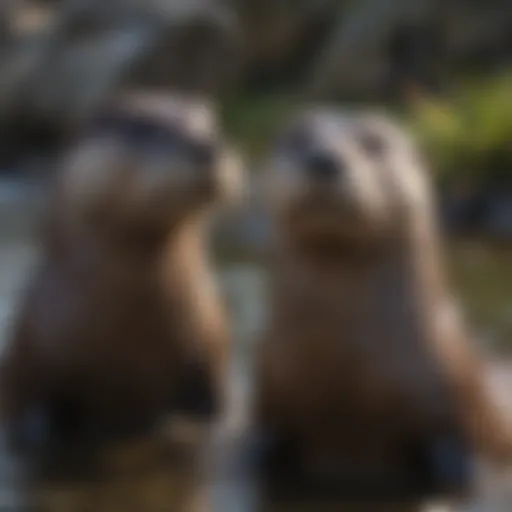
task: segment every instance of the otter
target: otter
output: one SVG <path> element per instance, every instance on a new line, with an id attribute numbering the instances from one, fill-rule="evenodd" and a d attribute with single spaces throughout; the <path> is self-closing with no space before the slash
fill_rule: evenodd
<path id="1" fill-rule="evenodd" d="M 274 224 L 270 252 L 271 264 L 269 317 L 256 351 L 252 418 L 258 441 L 254 454 L 268 492 L 315 498 L 332 494 L 333 499 L 419 502 L 427 497 L 456 498 L 470 494 L 475 480 L 475 463 L 481 456 L 500 463 L 511 460 L 512 432 L 488 393 L 481 356 L 471 343 L 443 269 L 441 240 L 434 213 L 432 184 L 416 143 L 397 122 L 385 114 L 368 110 L 345 110 L 328 106 L 305 108 L 289 120 L 271 151 L 263 171 L 264 195 Z"/>
<path id="2" fill-rule="evenodd" d="M 46 445 L 53 440 L 83 441 L 118 438 L 147 429 L 174 413 L 210 421 L 222 412 L 225 374 L 229 347 L 229 333 L 223 305 L 218 296 L 207 252 L 207 226 L 214 207 L 236 199 L 241 188 L 241 159 L 234 147 L 225 140 L 216 117 L 214 106 L 201 97 L 138 90 L 121 93 L 88 122 L 64 156 L 56 175 L 49 210 L 41 232 L 41 258 L 30 281 L 11 329 L 1 367 L 1 415 L 14 446 L 37 446 L 44 438 Z"/>

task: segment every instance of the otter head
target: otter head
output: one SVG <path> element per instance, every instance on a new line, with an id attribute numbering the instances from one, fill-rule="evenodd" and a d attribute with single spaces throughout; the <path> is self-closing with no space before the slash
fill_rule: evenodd
<path id="1" fill-rule="evenodd" d="M 267 197 L 279 227 L 295 241 L 330 248 L 354 248 L 372 246 L 408 234 L 410 223 L 425 216 L 425 210 L 430 208 L 430 193 L 416 149 L 403 130 L 385 117 L 368 112 L 339 111 L 334 108 L 317 108 L 301 112 L 287 124 L 272 151 L 264 173 Z"/>
<path id="2" fill-rule="evenodd" d="M 89 124 L 81 137 L 65 158 L 58 182 L 58 196 L 60 203 L 65 202 L 65 209 L 74 229 L 93 228 L 96 234 L 101 230 L 128 235 L 165 236 L 183 221 L 203 212 L 209 206 L 236 197 L 241 189 L 239 156 L 228 146 L 220 132 L 212 106 L 202 99 L 168 94 L 133 93 L 122 96 L 105 109 Z"/>

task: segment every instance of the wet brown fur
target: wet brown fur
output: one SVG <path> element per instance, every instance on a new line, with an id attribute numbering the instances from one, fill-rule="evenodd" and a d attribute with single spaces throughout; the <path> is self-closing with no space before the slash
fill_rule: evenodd
<path id="1" fill-rule="evenodd" d="M 117 432 L 151 425 L 169 413 L 194 413 L 203 407 L 202 401 L 213 401 L 213 415 L 222 409 L 225 367 L 229 343 L 223 308 L 218 296 L 207 257 L 206 232 L 209 213 L 203 206 L 217 201 L 198 200 L 197 206 L 183 211 L 168 225 L 148 222 L 146 230 L 137 231 L 137 221 L 145 213 L 140 209 L 130 218 L 129 202 L 118 218 L 107 208 L 108 215 L 89 222 L 81 222 L 80 198 L 70 197 L 64 183 L 70 171 L 65 165 L 58 177 L 42 241 L 42 256 L 20 304 L 2 366 L 2 411 L 4 421 L 13 428 L 31 406 L 53 407 L 68 420 L 77 422 L 79 431 L 89 428 Z M 132 119 L 134 115 L 145 114 L 148 119 L 155 119 L 155 106 L 167 104 L 166 96 L 149 97 L 148 108 L 144 111 L 145 97 L 135 95 L 136 102 L 120 102 L 115 109 L 117 120 Z M 121 177 L 116 186 L 116 194 L 129 194 Z M 80 152 L 84 141 L 79 140 L 76 147 Z M 101 200 L 92 194 L 92 205 Z"/>
<path id="2" fill-rule="evenodd" d="M 415 449 L 436 436 L 444 436 L 466 443 L 474 452 L 500 462 L 508 461 L 512 452 L 512 433 L 488 393 L 482 358 L 469 341 L 461 321 L 452 314 L 454 306 L 443 273 L 440 243 L 430 204 L 414 209 L 401 217 L 405 225 L 383 240 L 348 235 L 338 246 L 322 247 L 313 239 L 301 238 L 300 228 L 287 218 L 286 207 L 274 215 L 276 231 L 272 246 L 270 317 L 257 351 L 254 415 L 255 425 L 272 438 L 292 451 L 283 458 L 286 471 L 298 464 L 296 457 L 325 473 L 331 466 L 353 476 L 360 466 L 366 493 L 370 493 L 372 484 L 406 482 L 411 468 L 408 458 Z M 404 168 L 401 179 L 409 179 Z M 412 159 L 409 165 L 421 165 Z"/>

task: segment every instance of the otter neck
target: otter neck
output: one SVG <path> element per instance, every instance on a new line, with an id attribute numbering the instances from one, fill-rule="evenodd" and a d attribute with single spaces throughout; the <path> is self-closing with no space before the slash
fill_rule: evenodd
<path id="1" fill-rule="evenodd" d="M 107 229 L 99 233 L 97 229 L 88 229 L 84 227 L 75 229 L 69 229 L 60 233 L 59 237 L 47 240 L 47 250 L 51 256 L 64 264 L 69 262 L 74 267 L 85 272 L 89 271 L 96 272 L 106 265 L 112 273 L 126 271 L 135 274 L 159 273 L 161 267 L 173 265 L 185 268 L 192 259 L 197 266 L 204 251 L 204 223 L 202 215 L 184 222 L 178 223 L 166 232 L 158 233 L 124 233 L 117 230 L 111 232 Z"/>
<path id="2" fill-rule="evenodd" d="M 440 242 L 432 220 L 423 220 L 410 226 L 403 235 L 372 249 L 372 253 L 360 258 L 350 255 L 344 257 L 323 259 L 298 249 L 292 241 L 282 237 L 276 247 L 274 293 L 276 297 L 276 304 L 295 316 L 302 309 L 304 315 L 313 315 L 327 308 L 349 321 L 371 321 L 371 315 L 382 307 L 394 315 L 408 314 L 412 323 L 416 320 L 426 323 L 446 297 L 440 253 Z M 355 311 L 361 304 L 369 316 L 365 316 L 362 310 Z"/>

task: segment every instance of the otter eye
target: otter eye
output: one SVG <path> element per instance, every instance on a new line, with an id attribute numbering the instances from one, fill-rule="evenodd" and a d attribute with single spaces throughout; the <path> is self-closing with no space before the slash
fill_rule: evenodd
<path id="1" fill-rule="evenodd" d="M 137 146 L 157 148 L 159 147 L 166 148 L 174 144 L 174 138 L 167 128 L 149 120 L 137 119 L 131 122 L 127 128 L 126 135 L 128 142 Z"/>
<path id="2" fill-rule="evenodd" d="M 367 130 L 363 130 L 358 136 L 359 142 L 365 153 L 372 157 L 379 157 L 383 155 L 385 151 L 385 144 L 383 139 L 378 135 L 372 132 Z"/>
<path id="3" fill-rule="evenodd" d="M 216 149 L 215 144 L 211 141 L 197 141 L 199 142 L 190 143 L 188 147 L 190 156 L 193 161 L 198 165 L 206 167 L 213 165 L 215 158 Z"/>

